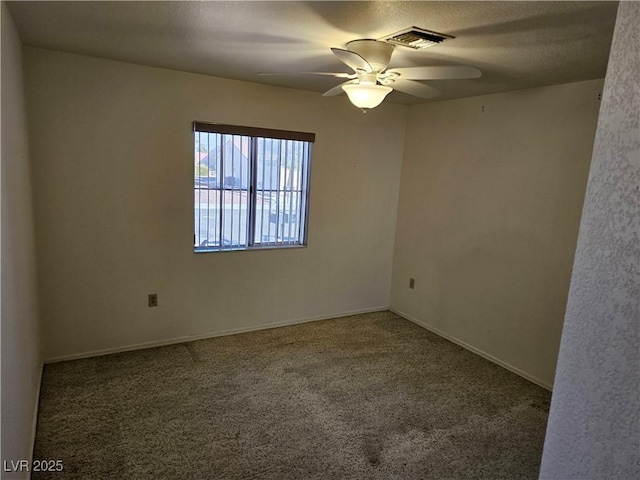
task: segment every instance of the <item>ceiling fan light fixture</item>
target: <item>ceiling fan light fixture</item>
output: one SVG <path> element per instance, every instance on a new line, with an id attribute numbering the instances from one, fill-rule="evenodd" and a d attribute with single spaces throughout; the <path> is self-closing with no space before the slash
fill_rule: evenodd
<path id="1" fill-rule="evenodd" d="M 389 63 L 395 47 L 392 44 L 380 41 L 369 39 L 362 39 L 348 42 L 346 45 L 348 50 L 356 53 L 365 59 L 371 66 L 374 72 L 381 72 L 385 70 Z"/>
<path id="2" fill-rule="evenodd" d="M 351 84 L 347 85 L 343 85 L 342 88 L 344 90 L 352 104 L 361 109 L 371 109 L 376 107 L 381 104 L 385 97 L 393 90 L 391 87 L 380 85 L 370 85 Z"/>

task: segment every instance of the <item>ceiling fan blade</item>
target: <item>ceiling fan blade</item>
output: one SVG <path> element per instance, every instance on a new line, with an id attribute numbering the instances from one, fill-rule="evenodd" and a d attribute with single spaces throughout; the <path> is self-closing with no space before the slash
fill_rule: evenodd
<path id="1" fill-rule="evenodd" d="M 410 80 L 400 80 L 400 79 L 388 85 L 395 90 L 405 93 L 423 98 L 432 98 L 436 96 L 440 95 L 440 91 L 432 87 L 422 83 Z"/>
<path id="2" fill-rule="evenodd" d="M 385 74 L 399 74 L 401 80 L 437 80 L 456 79 L 477 78 L 481 76 L 482 72 L 475 67 L 463 65 L 455 66 L 426 66 L 418 67 L 396 68 L 386 71 Z"/>
<path id="3" fill-rule="evenodd" d="M 372 66 L 361 56 L 357 53 L 342 49 L 335 48 L 331 48 L 331 50 L 334 54 L 340 60 L 355 71 L 362 70 L 370 74 L 373 70 Z"/>
<path id="4" fill-rule="evenodd" d="M 324 93 L 323 96 L 331 96 L 338 95 L 344 93 L 342 86 L 350 84 L 357 83 L 357 80 L 351 80 L 344 82 L 332 88 Z"/>
<path id="5" fill-rule="evenodd" d="M 266 76 L 276 76 L 299 75 L 316 75 L 331 76 L 339 78 L 357 78 L 357 74 L 354 73 L 352 74 L 341 72 L 262 72 L 257 75 Z"/>

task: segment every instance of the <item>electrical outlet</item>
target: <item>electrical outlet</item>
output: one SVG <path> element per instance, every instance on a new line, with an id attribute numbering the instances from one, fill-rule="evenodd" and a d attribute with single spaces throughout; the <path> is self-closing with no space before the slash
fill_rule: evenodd
<path id="1" fill-rule="evenodd" d="M 414 278 L 410 278 L 409 281 L 409 287 L 410 289 L 414 289 L 415 287 L 415 280 Z"/>
<path id="2" fill-rule="evenodd" d="M 149 294 L 148 297 L 148 306 L 150 307 L 154 307 L 158 306 L 158 295 L 156 294 Z"/>

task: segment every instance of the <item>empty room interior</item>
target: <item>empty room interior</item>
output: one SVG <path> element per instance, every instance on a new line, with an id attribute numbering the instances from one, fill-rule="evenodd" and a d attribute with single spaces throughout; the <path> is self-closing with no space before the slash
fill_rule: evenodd
<path id="1" fill-rule="evenodd" d="M 228 479 L 631 479 L 640 477 L 639 207 L 640 161 L 640 2 L 217 2 L 1 2 L 2 401 L 2 478 L 135 479 L 193 478 Z"/>

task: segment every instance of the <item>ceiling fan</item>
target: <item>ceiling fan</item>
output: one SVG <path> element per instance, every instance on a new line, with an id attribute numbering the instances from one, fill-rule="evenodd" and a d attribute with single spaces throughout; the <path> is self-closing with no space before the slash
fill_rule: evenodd
<path id="1" fill-rule="evenodd" d="M 432 98 L 440 94 L 439 90 L 416 80 L 433 80 L 477 78 L 481 76 L 481 71 L 475 67 L 463 65 L 453 66 L 432 66 L 397 68 L 387 69 L 392 54 L 394 50 L 394 45 L 382 41 L 369 39 L 353 40 L 347 43 L 347 49 L 334 48 L 330 49 L 336 57 L 353 70 L 353 73 L 335 72 L 299 72 L 294 74 L 328 75 L 347 80 L 325 92 L 322 96 L 330 96 L 346 93 L 353 104 L 365 111 L 378 106 L 393 89 L 398 91 L 423 98 Z M 266 73 L 260 75 L 283 75 Z"/>

